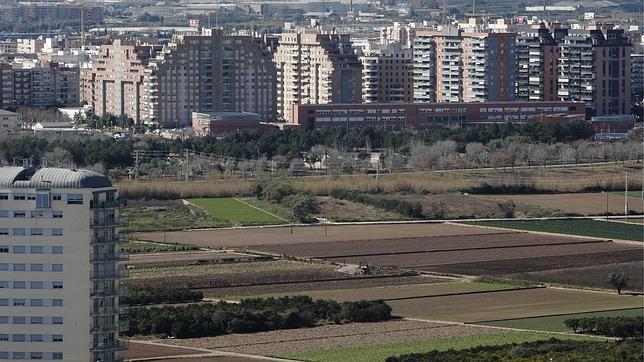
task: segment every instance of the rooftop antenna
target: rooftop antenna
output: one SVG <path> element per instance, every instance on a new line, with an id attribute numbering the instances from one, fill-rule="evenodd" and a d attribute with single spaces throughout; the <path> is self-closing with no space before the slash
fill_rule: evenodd
<path id="1" fill-rule="evenodd" d="M 80 18 L 81 36 L 81 49 L 83 48 L 85 44 L 84 39 L 85 39 L 84 28 L 84 10 L 85 10 L 84 6 L 81 6 L 80 11 Z"/>

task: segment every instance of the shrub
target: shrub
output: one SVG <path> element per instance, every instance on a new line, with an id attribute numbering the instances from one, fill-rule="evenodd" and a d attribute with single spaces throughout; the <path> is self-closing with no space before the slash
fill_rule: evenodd
<path id="1" fill-rule="evenodd" d="M 596 334 L 611 337 L 625 338 L 642 337 L 644 326 L 644 318 L 640 316 L 636 317 L 604 317 L 582 318 L 575 318 L 564 320 L 566 326 L 576 332 Z"/>
<path id="2" fill-rule="evenodd" d="M 498 207 L 499 207 L 504 218 L 514 218 L 515 214 L 515 210 L 516 204 L 512 201 L 504 201 L 498 203 Z"/>

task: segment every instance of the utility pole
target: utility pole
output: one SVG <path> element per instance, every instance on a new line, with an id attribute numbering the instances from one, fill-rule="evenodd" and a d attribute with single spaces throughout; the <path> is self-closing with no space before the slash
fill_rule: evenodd
<path id="1" fill-rule="evenodd" d="M 624 212 L 626 221 L 628 221 L 628 169 L 625 169 L 625 187 L 624 206 Z"/>
<path id="2" fill-rule="evenodd" d="M 135 157 L 135 173 L 134 178 L 135 176 L 135 181 L 138 181 L 139 179 L 139 162 L 140 150 L 136 150 L 134 151 Z"/>
<path id="3" fill-rule="evenodd" d="M 189 163 L 189 151 L 188 149 L 184 149 L 185 155 L 185 181 L 188 181 L 188 173 L 190 164 Z"/>

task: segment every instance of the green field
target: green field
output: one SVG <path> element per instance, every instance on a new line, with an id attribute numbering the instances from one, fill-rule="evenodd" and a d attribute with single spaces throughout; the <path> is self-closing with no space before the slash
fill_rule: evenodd
<path id="1" fill-rule="evenodd" d="M 644 191 L 628 191 L 628 196 L 631 197 L 642 198 L 644 194 Z M 612 193 L 622 195 L 622 196 L 627 192 L 623 191 L 615 191 Z"/>
<path id="2" fill-rule="evenodd" d="M 524 329 L 543 331 L 560 332 L 572 332 L 564 324 L 565 319 L 576 318 L 605 317 L 634 317 L 643 315 L 644 309 L 640 308 L 634 308 L 632 309 L 627 309 L 607 311 L 586 313 L 567 314 L 565 315 L 528 318 L 515 319 L 509 320 L 479 323 L 485 325 L 501 327 Z"/>
<path id="3" fill-rule="evenodd" d="M 585 236 L 614 239 L 640 241 L 644 241 L 644 233 L 641 225 L 621 223 L 612 223 L 603 221 L 588 219 L 559 219 L 555 220 L 512 220 L 484 221 L 471 223 L 477 225 L 516 229 Z"/>
<path id="4" fill-rule="evenodd" d="M 335 361 L 354 362 L 364 362 L 383 361 L 390 356 L 396 356 L 413 353 L 421 353 L 436 350 L 461 349 L 469 348 L 481 345 L 497 345 L 545 340 L 550 338 L 584 340 L 590 339 L 589 337 L 535 332 L 514 332 L 510 333 L 486 334 L 481 335 L 422 341 L 402 342 L 371 346 L 365 346 L 316 351 L 298 354 L 280 356 L 304 361 L 329 362 Z"/>
<path id="5" fill-rule="evenodd" d="M 188 199 L 189 202 L 205 210 L 209 215 L 218 219 L 222 219 L 238 225 L 278 224 L 286 223 L 286 220 L 244 203 L 234 198 L 196 198 L 194 199 Z"/>

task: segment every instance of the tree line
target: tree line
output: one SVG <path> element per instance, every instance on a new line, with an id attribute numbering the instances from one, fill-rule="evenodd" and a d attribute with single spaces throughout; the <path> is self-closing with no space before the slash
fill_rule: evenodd
<path id="1" fill-rule="evenodd" d="M 193 291 L 187 288 L 171 287 L 157 287 L 147 286 L 145 287 L 132 287 L 128 288 L 128 295 L 120 298 L 120 302 L 123 304 L 136 305 L 143 305 L 169 303 L 181 303 L 202 301 L 203 297 L 203 293 L 198 291 Z"/>
<path id="2" fill-rule="evenodd" d="M 180 338 L 190 338 L 212 336 L 233 333 L 251 333 L 263 331 L 309 327 L 324 323 L 363 322 L 376 322 L 391 319 L 391 308 L 382 301 L 364 301 L 339 303 L 331 300 L 314 300 L 307 296 L 292 296 L 293 297 L 243 299 L 240 303 L 229 303 L 223 302 L 159 308 L 130 308 L 124 318 L 129 324 L 129 329 L 125 334 L 129 336 L 138 335 L 165 335 Z"/>
<path id="3" fill-rule="evenodd" d="M 644 319 L 641 315 L 636 317 L 603 317 L 581 318 L 573 318 L 564 320 L 564 324 L 575 332 L 601 335 L 610 337 L 629 338 L 642 337 L 644 330 Z"/>

